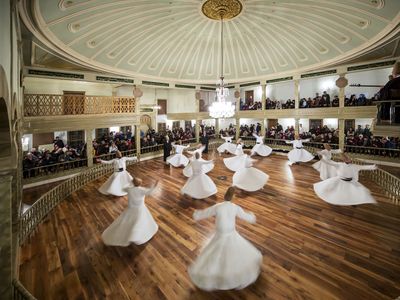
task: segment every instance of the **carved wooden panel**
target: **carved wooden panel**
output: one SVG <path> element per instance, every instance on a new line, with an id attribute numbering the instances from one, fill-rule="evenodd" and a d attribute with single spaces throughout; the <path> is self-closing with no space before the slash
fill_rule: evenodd
<path id="1" fill-rule="evenodd" d="M 106 96 L 88 96 L 72 94 L 59 95 L 43 94 L 24 94 L 24 115 L 28 117 L 41 116 L 73 115 L 92 114 L 107 114 L 130 113 L 135 113 L 136 109 L 136 103 L 134 97 Z"/>

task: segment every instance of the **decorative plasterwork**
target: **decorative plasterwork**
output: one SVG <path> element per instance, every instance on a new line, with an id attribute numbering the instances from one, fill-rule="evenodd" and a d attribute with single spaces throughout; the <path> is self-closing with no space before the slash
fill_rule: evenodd
<path id="1" fill-rule="evenodd" d="M 22 18 L 27 26 L 45 46 L 74 62 L 106 72 L 133 77 L 146 78 L 150 81 L 172 81 L 184 83 L 214 83 L 219 74 L 219 23 L 205 17 L 202 11 L 203 2 L 191 0 L 152 0 L 130 1 L 76 0 L 64 1 L 44 0 L 20 1 Z M 388 37 L 399 32 L 400 1 L 364 0 L 249 0 L 242 2 L 243 8 L 241 13 L 233 19 L 225 21 L 225 75 L 227 82 L 246 82 L 272 78 L 291 76 L 295 73 L 302 73 L 330 67 L 355 58 L 385 43 Z M 28 14 L 28 7 L 32 7 L 32 20 Z"/>

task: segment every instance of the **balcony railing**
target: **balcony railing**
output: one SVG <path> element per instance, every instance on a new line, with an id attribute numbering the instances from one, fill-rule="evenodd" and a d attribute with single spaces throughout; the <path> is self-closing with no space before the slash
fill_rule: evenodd
<path id="1" fill-rule="evenodd" d="M 87 158 L 81 158 L 72 161 L 68 161 L 52 164 L 40 166 L 32 168 L 24 169 L 23 172 L 23 176 L 24 180 L 41 177 L 47 177 L 51 175 L 63 173 L 70 170 L 85 167 L 87 167 Z"/>
<path id="2" fill-rule="evenodd" d="M 400 155 L 400 149 L 391 148 L 387 148 L 367 147 L 363 146 L 345 145 L 344 148 L 345 148 L 345 152 L 349 153 L 356 154 L 361 157 L 364 156 L 374 156 L 385 157 L 395 159 L 399 159 Z"/>
<path id="3" fill-rule="evenodd" d="M 130 113 L 136 113 L 136 103 L 134 97 L 106 96 L 67 95 L 45 94 L 24 94 L 24 117 L 50 116 L 71 115 L 96 114 L 107 114 Z"/>

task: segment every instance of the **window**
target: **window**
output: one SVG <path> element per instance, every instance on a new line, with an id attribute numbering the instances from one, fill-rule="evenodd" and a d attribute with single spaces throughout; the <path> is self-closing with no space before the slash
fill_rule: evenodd
<path id="1" fill-rule="evenodd" d="M 74 148 L 78 148 L 82 146 L 85 142 L 84 135 L 84 131 L 69 131 L 67 137 L 67 142 L 70 147 Z"/>

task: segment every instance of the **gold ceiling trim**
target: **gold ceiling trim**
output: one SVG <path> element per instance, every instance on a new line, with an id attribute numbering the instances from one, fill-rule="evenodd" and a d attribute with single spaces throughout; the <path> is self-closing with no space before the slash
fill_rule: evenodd
<path id="1" fill-rule="evenodd" d="M 202 7 L 202 11 L 204 15 L 211 19 L 220 21 L 221 17 L 225 20 L 231 19 L 239 15 L 242 11 L 243 7 L 242 3 L 238 0 L 208 0 L 203 3 Z"/>

